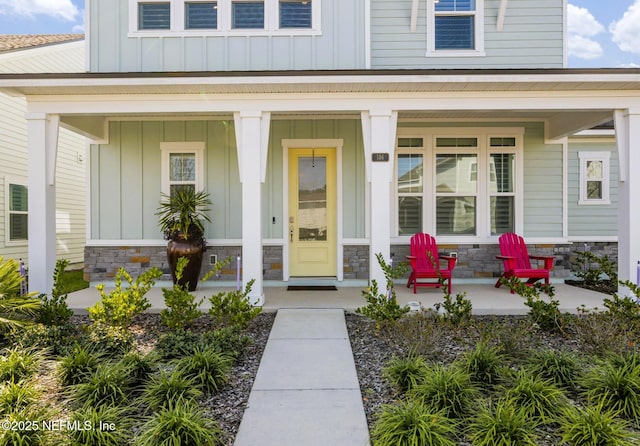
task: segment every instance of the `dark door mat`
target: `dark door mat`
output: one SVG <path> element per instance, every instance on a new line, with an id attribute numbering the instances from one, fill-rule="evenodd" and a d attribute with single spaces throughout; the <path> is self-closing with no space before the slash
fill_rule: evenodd
<path id="1" fill-rule="evenodd" d="M 321 285 L 317 286 L 299 285 L 290 285 L 287 287 L 287 291 L 337 291 L 336 286 L 332 285 Z"/>

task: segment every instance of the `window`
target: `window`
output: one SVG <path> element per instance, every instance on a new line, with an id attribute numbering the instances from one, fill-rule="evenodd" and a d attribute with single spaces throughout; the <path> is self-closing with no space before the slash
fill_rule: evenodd
<path id="1" fill-rule="evenodd" d="M 396 230 L 398 236 L 409 236 L 417 232 L 427 232 L 439 237 L 446 242 L 459 242 L 461 238 L 477 241 L 490 240 L 505 232 L 517 232 L 521 230 L 523 209 L 522 196 L 522 160 L 519 154 L 522 150 L 522 130 L 510 128 L 499 129 L 463 128 L 458 129 L 459 135 L 452 134 L 452 129 L 400 129 L 396 148 L 395 199 Z M 494 136 L 497 129 L 504 134 Z"/>
<path id="2" fill-rule="evenodd" d="M 484 49 L 484 15 L 483 11 L 484 0 L 428 0 L 428 15 L 428 55 L 432 56 L 437 55 L 449 56 L 464 55 L 484 55 Z"/>
<path id="3" fill-rule="evenodd" d="M 310 29 L 312 26 L 312 0 L 279 0 L 279 26 L 281 29 L 294 28 L 306 28 Z"/>
<path id="4" fill-rule="evenodd" d="M 477 148 L 477 138 L 436 138 L 435 174 L 436 182 L 436 235 L 443 235 L 476 234 L 476 213 L 478 189 L 477 174 L 478 159 Z M 474 149 L 474 153 L 459 152 L 458 150 L 441 152 L 442 148 L 469 149 Z"/>
<path id="5" fill-rule="evenodd" d="M 609 174 L 610 152 L 579 152 L 580 174 L 580 190 L 579 205 L 606 205 L 610 204 L 609 188 Z"/>
<path id="6" fill-rule="evenodd" d="M 217 2 L 187 2 L 185 5 L 185 29 L 217 29 L 218 9 Z"/>
<path id="7" fill-rule="evenodd" d="M 157 2 L 153 3 L 149 2 L 138 3 L 138 30 L 168 30 L 171 26 L 171 21 L 170 2 Z"/>
<path id="8" fill-rule="evenodd" d="M 148 0 L 128 0 L 130 13 L 129 26 L 131 36 L 143 36 L 192 35 L 196 33 L 208 35 L 298 35 L 321 35 L 321 0 L 173 0 L 158 1 Z"/>
<path id="9" fill-rule="evenodd" d="M 170 195 L 175 191 L 180 189 L 191 188 L 197 191 L 203 190 L 204 184 L 204 172 L 203 161 L 204 143 L 200 142 L 167 142 L 161 143 L 162 157 L 162 192 Z"/>
<path id="10" fill-rule="evenodd" d="M 19 244 L 28 240 L 28 199 L 27 186 L 20 182 L 9 179 L 5 179 L 5 191 L 6 215 L 7 226 L 5 229 L 5 239 L 8 244 Z"/>
<path id="11" fill-rule="evenodd" d="M 265 20 L 264 1 L 232 1 L 232 29 L 263 29 L 265 26 Z"/>

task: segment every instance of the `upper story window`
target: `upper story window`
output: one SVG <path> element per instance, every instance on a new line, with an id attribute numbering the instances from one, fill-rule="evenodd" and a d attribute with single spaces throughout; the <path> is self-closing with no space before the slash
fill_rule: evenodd
<path id="1" fill-rule="evenodd" d="M 217 2 L 192 2 L 185 2 L 185 29 L 190 30 L 196 29 L 201 30 L 215 30 L 218 26 L 218 7 Z"/>
<path id="2" fill-rule="evenodd" d="M 187 35 L 195 33 L 209 35 L 275 35 L 279 34 L 292 35 L 321 35 L 320 13 L 322 0 L 219 0 L 215 1 L 195 0 L 168 0 L 163 1 L 143 0 L 130 0 L 130 36 L 163 36 L 181 34 Z"/>
<path id="3" fill-rule="evenodd" d="M 138 4 L 138 30 L 168 30 L 171 26 L 171 21 L 170 2 L 142 2 Z"/>
<path id="4" fill-rule="evenodd" d="M 428 56 L 475 56 L 484 55 L 484 0 L 428 0 Z"/>

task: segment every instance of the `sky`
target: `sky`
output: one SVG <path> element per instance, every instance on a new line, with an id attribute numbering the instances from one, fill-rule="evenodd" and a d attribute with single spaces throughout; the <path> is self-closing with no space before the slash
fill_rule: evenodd
<path id="1" fill-rule="evenodd" d="M 568 31 L 569 67 L 579 68 L 617 67 L 625 68 L 640 68 L 640 0 L 568 0 Z M 0 34 L 38 34 L 61 33 L 84 33 L 84 0 L 0 0 Z"/>

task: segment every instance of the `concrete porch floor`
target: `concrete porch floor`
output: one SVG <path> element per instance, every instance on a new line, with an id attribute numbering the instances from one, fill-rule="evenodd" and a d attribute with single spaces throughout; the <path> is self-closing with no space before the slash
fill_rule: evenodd
<path id="1" fill-rule="evenodd" d="M 338 308 L 352 311 L 367 304 L 360 292 L 365 286 L 338 285 L 338 291 L 288 291 L 282 282 L 270 287 L 267 281 L 264 288 L 265 300 L 263 311 L 274 311 L 285 308 Z M 452 294 L 465 293 L 467 298 L 471 300 L 474 314 L 514 315 L 527 313 L 529 308 L 524 305 L 524 299 L 510 292 L 504 286 L 498 289 L 490 284 L 458 284 L 454 283 Z M 555 297 L 560 303 L 561 311 L 576 313 L 576 309 L 582 305 L 589 309 L 603 308 L 603 300 L 607 295 L 560 283 L 553 284 L 556 293 Z M 425 308 L 433 308 L 433 304 L 444 301 L 443 292 L 437 288 L 419 288 L 417 294 L 399 282 L 395 287 L 398 302 L 402 305 L 417 301 Z M 69 294 L 66 302 L 78 314 L 86 313 L 86 309 L 101 298 L 94 286 L 90 288 Z M 205 312 L 210 306 L 208 297 L 218 292 L 232 290 L 232 287 L 218 286 L 214 283 L 207 283 L 193 293 L 200 298 L 205 298 L 201 308 Z M 160 283 L 150 290 L 147 297 L 153 305 L 148 312 L 160 312 L 164 307 L 162 287 L 169 287 L 170 284 Z M 106 287 L 104 292 L 109 292 L 112 288 Z"/>

